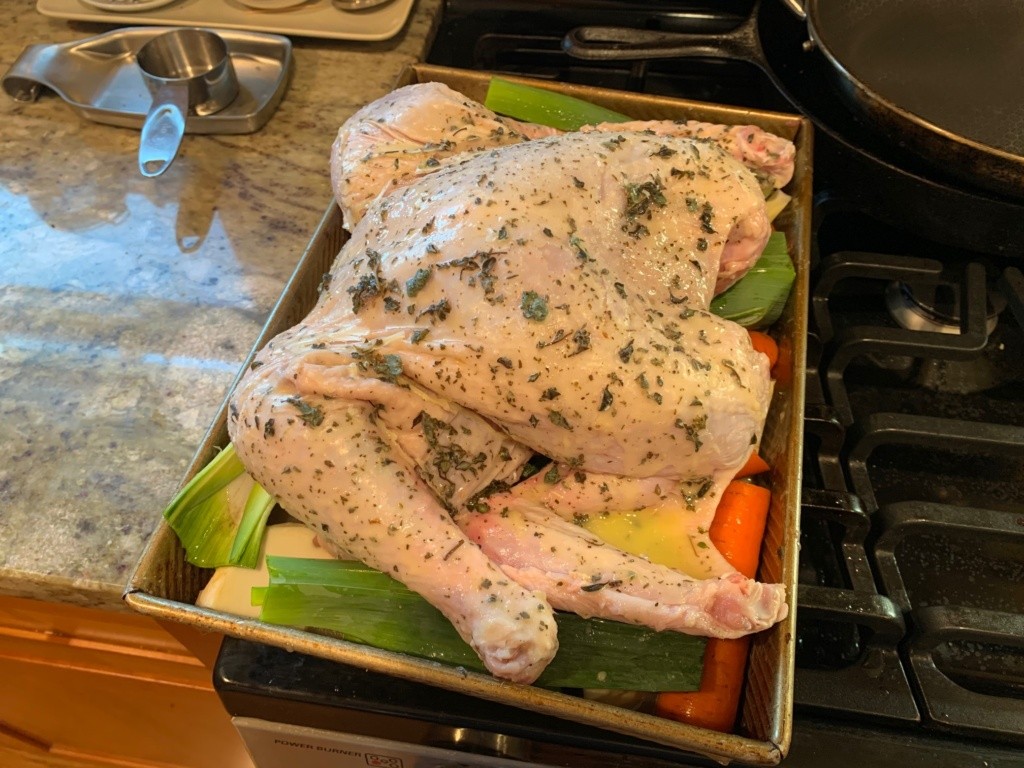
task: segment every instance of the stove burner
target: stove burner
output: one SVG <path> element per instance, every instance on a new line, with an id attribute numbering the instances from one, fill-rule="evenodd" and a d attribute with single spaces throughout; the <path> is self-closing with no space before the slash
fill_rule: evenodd
<path id="1" fill-rule="evenodd" d="M 886 305 L 892 317 L 902 328 L 913 331 L 924 331 L 955 335 L 961 334 L 961 300 L 959 287 L 953 284 L 926 282 L 894 281 L 887 286 L 885 292 Z M 997 325 L 999 316 L 1006 307 L 1006 300 L 1000 294 L 989 292 L 986 302 L 986 332 L 991 336 Z"/>

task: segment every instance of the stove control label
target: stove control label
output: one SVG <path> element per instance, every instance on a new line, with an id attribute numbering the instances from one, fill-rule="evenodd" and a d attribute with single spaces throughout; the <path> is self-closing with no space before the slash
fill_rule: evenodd
<path id="1" fill-rule="evenodd" d="M 235 717 L 232 722 L 247 746 L 256 768 L 546 768 L 538 764 L 413 743 L 394 741 L 278 723 L 252 718 Z"/>

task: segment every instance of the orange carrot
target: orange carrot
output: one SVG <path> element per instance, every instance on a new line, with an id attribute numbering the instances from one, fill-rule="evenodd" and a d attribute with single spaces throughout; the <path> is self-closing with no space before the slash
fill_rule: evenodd
<path id="1" fill-rule="evenodd" d="M 750 636 L 733 639 L 709 638 L 706 645 L 700 688 L 699 692 L 666 692 L 657 694 L 655 702 L 655 712 L 663 717 L 696 726 L 729 733 L 734 727 L 750 643 Z"/>
<path id="2" fill-rule="evenodd" d="M 725 487 L 709 532 L 712 542 L 732 566 L 749 579 L 755 577 L 771 496 L 770 489 L 743 481 L 732 481 Z"/>
<path id="3" fill-rule="evenodd" d="M 667 692 L 657 694 L 654 710 L 661 716 L 701 727 L 729 733 L 734 727 L 750 644 L 750 636 L 733 639 L 708 638 L 700 687 L 697 692 Z M 712 541 L 725 557 L 738 571 L 751 578 L 755 576 L 770 500 L 770 490 L 747 482 L 734 480 L 725 488 L 709 533 Z"/>
<path id="4" fill-rule="evenodd" d="M 734 477 L 738 479 L 752 476 L 766 472 L 770 470 L 770 466 L 756 451 L 752 451 L 745 464 Z"/>
<path id="5" fill-rule="evenodd" d="M 771 336 L 764 332 L 753 330 L 748 331 L 754 349 L 763 353 L 768 357 L 770 369 L 774 369 L 779 358 L 779 348 L 778 344 Z"/>

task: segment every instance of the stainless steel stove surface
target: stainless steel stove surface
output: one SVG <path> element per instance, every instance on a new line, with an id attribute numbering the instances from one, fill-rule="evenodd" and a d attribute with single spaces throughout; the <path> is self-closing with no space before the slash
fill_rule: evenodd
<path id="1" fill-rule="evenodd" d="M 780 0 L 703 2 L 449 0 L 430 62 L 807 114 L 816 123 L 815 201 L 798 622 L 795 732 L 786 766 L 1024 766 L 1024 276 L 1024 199 L 994 197 L 924 166 L 845 109 L 818 57 L 803 45 L 807 33 Z M 471 766 L 470 753 L 488 753 L 539 765 L 703 765 L 700 759 L 633 739 L 229 639 L 221 655 L 216 682 L 229 712 L 411 745 L 454 747 Z M 718 33 L 755 12 L 770 71 L 714 54 L 687 60 L 581 62 L 563 52 L 563 35 L 583 23 Z M 415 766 L 451 764 L 451 756 L 428 759 L 420 751 Z"/>

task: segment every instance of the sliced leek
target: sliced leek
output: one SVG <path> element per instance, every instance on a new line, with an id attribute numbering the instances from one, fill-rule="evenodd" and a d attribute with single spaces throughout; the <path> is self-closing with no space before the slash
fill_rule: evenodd
<path id="1" fill-rule="evenodd" d="M 513 82 L 501 78 L 493 77 L 490 82 L 484 105 L 495 112 L 522 121 L 535 123 L 567 131 L 574 131 L 585 125 L 592 125 L 604 122 L 628 122 L 629 117 L 589 102 L 557 92 Z"/>
<path id="2" fill-rule="evenodd" d="M 229 445 L 220 452 L 182 488 L 163 513 L 164 518 L 175 533 L 185 549 L 187 562 L 206 568 L 232 565 L 252 568 L 256 566 L 265 525 L 274 502 L 271 496 L 247 474 L 233 447 Z"/>
<path id="3" fill-rule="evenodd" d="M 785 236 L 782 232 L 773 232 L 763 252 L 751 270 L 732 286 L 711 301 L 710 312 L 749 328 L 763 328 L 772 325 L 781 315 L 795 280 L 795 271 L 788 252 Z"/>
<path id="4" fill-rule="evenodd" d="M 354 561 L 315 560 L 269 556 L 267 560 L 271 584 L 253 597 L 263 603 L 260 618 L 269 623 L 330 631 L 354 642 L 483 672 L 483 664 L 443 615 L 418 595 L 385 574 Z M 643 691 L 694 690 L 699 686 L 705 642 L 702 638 L 597 619 L 583 619 L 573 614 L 557 613 L 559 651 L 536 685 L 554 688 L 597 688 Z"/>
<path id="5" fill-rule="evenodd" d="M 778 189 L 770 193 L 766 199 L 766 211 L 770 220 L 774 221 L 778 216 L 787 206 L 792 199 L 790 195 Z"/>

